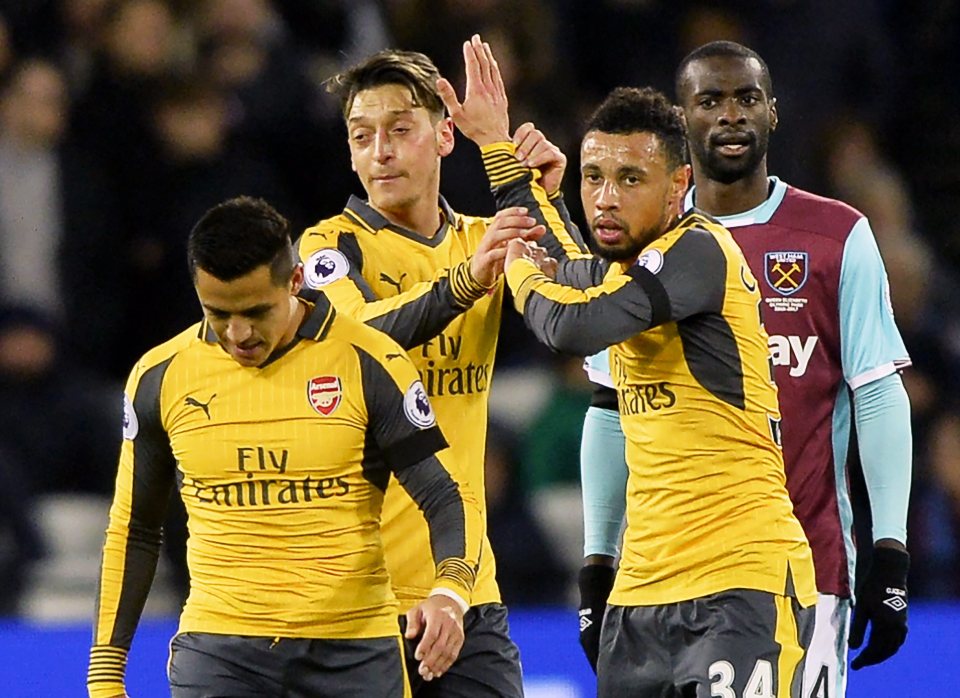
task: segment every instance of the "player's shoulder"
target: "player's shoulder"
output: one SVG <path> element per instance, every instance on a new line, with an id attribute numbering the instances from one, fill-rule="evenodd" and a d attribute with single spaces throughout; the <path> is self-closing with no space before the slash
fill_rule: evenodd
<path id="1" fill-rule="evenodd" d="M 785 196 L 773 217 L 778 225 L 799 229 L 834 238 L 843 239 L 848 236 L 857 222 L 864 218 L 864 214 L 852 206 L 842 201 L 813 193 L 787 184 Z"/>
<path id="2" fill-rule="evenodd" d="M 407 356 L 402 348 L 387 334 L 345 313 L 338 312 L 322 293 L 317 300 L 302 328 L 300 333 L 317 344 L 320 351 L 337 344 L 342 350 L 351 347 L 362 351 L 382 363 L 395 359 L 397 354 Z"/>
<path id="3" fill-rule="evenodd" d="M 684 248 L 720 245 L 724 246 L 722 242 L 731 239 L 729 231 L 716 219 L 702 210 L 696 209 L 690 209 L 682 215 L 673 228 L 665 233 L 662 237 L 664 252 L 668 249 L 679 245 Z"/>
<path id="4" fill-rule="evenodd" d="M 320 221 L 305 230 L 298 240 L 297 246 L 302 258 L 317 250 L 329 247 L 337 247 L 339 238 L 344 235 L 355 235 L 361 234 L 366 230 L 343 212 L 337 215 Z"/>
<path id="5" fill-rule="evenodd" d="M 491 225 L 493 218 L 489 217 L 459 213 L 449 209 L 447 212 L 449 223 L 449 233 L 456 237 L 459 237 L 463 239 L 476 241 L 483 236 L 489 226 Z"/>
<path id="6" fill-rule="evenodd" d="M 178 357 L 188 357 L 192 351 L 204 346 L 209 328 L 204 320 L 189 327 L 173 337 L 145 352 L 137 362 L 135 369 L 140 376 L 154 368 L 168 363 Z"/>

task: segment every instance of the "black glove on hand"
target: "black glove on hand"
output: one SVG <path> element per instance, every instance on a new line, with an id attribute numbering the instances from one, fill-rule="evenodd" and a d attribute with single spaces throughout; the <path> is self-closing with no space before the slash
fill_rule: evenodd
<path id="1" fill-rule="evenodd" d="M 895 654 L 906 638 L 908 602 L 906 581 L 909 565 L 909 553 L 892 548 L 880 547 L 874 549 L 871 563 L 856 600 L 848 646 L 854 649 L 859 648 L 863 642 L 868 622 L 871 626 L 869 640 L 866 646 L 852 661 L 851 667 L 855 670 L 882 662 Z"/>
<path id="2" fill-rule="evenodd" d="M 592 668 L 596 672 L 599 650 L 602 621 L 608 597 L 613 586 L 615 570 L 612 566 L 597 564 L 589 564 L 582 567 L 579 573 L 578 582 L 580 595 L 579 620 L 579 641 Z"/>

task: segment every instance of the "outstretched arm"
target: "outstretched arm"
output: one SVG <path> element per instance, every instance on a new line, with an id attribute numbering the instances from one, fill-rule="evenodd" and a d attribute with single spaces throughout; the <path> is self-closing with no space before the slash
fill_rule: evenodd
<path id="1" fill-rule="evenodd" d="M 519 206 L 525 207 L 545 232 L 525 236 L 526 240 L 542 238 L 541 243 L 555 259 L 583 256 L 587 251 L 579 232 L 570 220 L 559 194 L 559 187 L 566 164 L 566 156 L 532 124 L 527 123 L 518 128 L 512 139 L 509 134 L 508 101 L 498 64 L 488 44 L 475 35 L 463 45 L 466 80 L 464 101 L 460 102 L 452 85 L 445 79 L 438 80 L 437 88 L 456 126 L 480 147 L 487 173 L 498 209 Z"/>

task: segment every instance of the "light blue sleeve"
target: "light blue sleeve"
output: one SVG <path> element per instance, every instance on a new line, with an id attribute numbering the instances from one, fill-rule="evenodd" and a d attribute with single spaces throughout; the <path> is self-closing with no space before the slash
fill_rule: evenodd
<path id="1" fill-rule="evenodd" d="M 905 544 L 907 513 L 912 474 L 912 439 L 909 400 L 899 374 L 892 374 L 866 384 L 854 390 L 854 406 L 860 457 L 872 512 L 874 542 L 882 538 L 892 538 Z"/>
<path id="2" fill-rule="evenodd" d="M 854 226 L 845 244 L 842 261 L 839 290 L 841 349 L 841 358 L 844 378 L 853 390 L 910 365 L 910 359 L 894 320 L 886 271 L 872 231 L 866 218 L 861 218 Z"/>
<path id="3" fill-rule="evenodd" d="M 589 380 L 594 383 L 600 385 L 610 388 L 614 387 L 611 373 L 609 365 L 609 349 L 605 349 L 596 354 L 586 357 L 583 366 Z"/>
<path id="4" fill-rule="evenodd" d="M 625 460 L 625 439 L 621 428 L 618 411 L 592 406 L 587 411 L 584 420 L 581 449 L 581 473 L 584 523 L 584 556 L 600 554 L 616 557 L 619 552 L 621 530 L 626 508 L 627 466 Z"/>

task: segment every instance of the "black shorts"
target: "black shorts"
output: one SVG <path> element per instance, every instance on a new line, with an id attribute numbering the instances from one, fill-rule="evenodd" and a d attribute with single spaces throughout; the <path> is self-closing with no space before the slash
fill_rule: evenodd
<path id="1" fill-rule="evenodd" d="M 509 636 L 507 609 L 502 604 L 483 604 L 469 609 L 464 618 L 465 642 L 460 654 L 450 669 L 437 679 L 427 682 L 420 677 L 418 671 L 419 662 L 414 658 L 414 650 L 419 640 L 407 640 L 406 661 L 413 694 L 417 698 L 522 698 L 523 690 L 519 651 Z M 401 616 L 401 627 L 405 628 L 405 617 Z"/>
<path id="2" fill-rule="evenodd" d="M 410 698 L 410 688 L 403 669 L 402 642 L 396 637 L 350 640 L 292 639 L 222 635 L 205 633 L 180 633 L 172 639 L 168 675 L 172 698 L 207 698 L 211 696 L 228 696 L 235 698 L 367 698 L 371 697 Z"/>
<path id="3" fill-rule="evenodd" d="M 635 607 L 609 606 L 603 620 L 598 667 L 598 697 L 603 698 L 697 698 L 701 696 L 739 697 L 745 695 L 789 696 L 799 698 L 804 654 L 812 636 L 815 607 L 801 608 L 795 599 L 759 591 L 737 589 L 674 604 Z"/>

